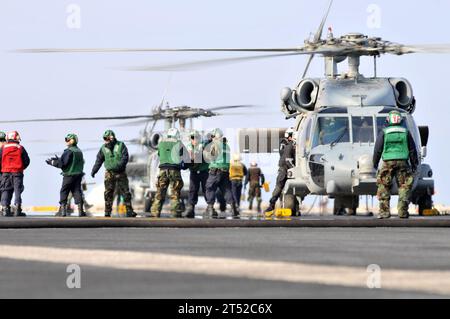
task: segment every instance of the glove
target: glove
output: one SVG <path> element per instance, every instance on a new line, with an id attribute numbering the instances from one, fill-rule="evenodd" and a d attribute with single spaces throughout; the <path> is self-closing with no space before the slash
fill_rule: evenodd
<path id="1" fill-rule="evenodd" d="M 93 178 L 95 178 L 95 173 L 93 171 L 91 174 L 92 179 Z"/>
<path id="2" fill-rule="evenodd" d="M 56 167 L 57 167 L 58 160 L 56 159 L 58 158 L 50 158 L 46 160 L 46 163 L 51 166 Z"/>

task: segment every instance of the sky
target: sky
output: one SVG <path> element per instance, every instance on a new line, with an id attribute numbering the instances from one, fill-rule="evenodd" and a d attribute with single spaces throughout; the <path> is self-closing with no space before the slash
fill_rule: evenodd
<path id="1" fill-rule="evenodd" d="M 206 107 L 241 104 L 255 104 L 261 106 L 245 116 L 230 116 L 194 122 L 196 127 L 211 128 L 218 126 L 225 128 L 252 127 L 290 127 L 294 121 L 286 121 L 279 110 L 281 88 L 297 83 L 304 68 L 306 57 L 288 57 L 229 65 L 188 72 L 127 72 L 116 69 L 122 67 L 181 62 L 240 55 L 219 53 L 114 53 L 60 54 L 21 54 L 10 51 L 22 48 L 151 47 L 181 48 L 186 47 L 298 47 L 317 29 L 327 4 L 327 0 L 312 1 L 290 0 L 271 1 L 265 0 L 254 1 L 168 0 L 163 1 L 49 0 L 30 1 L 16 0 L 0 0 L 0 102 L 2 119 L 24 119 L 36 117 L 51 117 L 147 114 L 160 100 L 169 82 L 167 99 L 173 105 L 179 104 Z M 450 43 L 449 22 L 450 2 L 445 0 L 415 1 L 335 0 L 326 26 L 332 26 L 335 37 L 350 32 L 359 32 L 397 42 L 412 44 Z M 431 134 L 426 162 L 432 166 L 436 185 L 436 203 L 450 203 L 447 194 L 450 184 L 450 174 L 447 168 L 449 121 L 447 116 L 450 103 L 447 80 L 450 68 L 447 56 L 417 54 L 405 56 L 383 56 L 378 65 L 379 76 L 405 77 L 412 83 L 417 102 L 415 118 L 418 125 L 429 125 Z M 65 122 L 54 123 L 3 125 L 0 129 L 5 131 L 16 129 L 21 133 L 24 145 L 29 151 L 32 163 L 25 176 L 24 205 L 48 205 L 57 203 L 61 178 L 57 170 L 45 164 L 46 157 L 38 154 L 52 152 L 61 153 L 65 146 L 63 140 L 66 133 L 75 131 L 80 137 L 80 146 L 87 148 L 100 146 L 103 130 L 113 127 L 120 140 L 136 137 L 141 127 L 118 127 L 116 122 Z M 323 76 L 323 61 L 316 57 L 308 75 L 315 77 Z M 85 153 L 87 173 L 92 169 L 96 152 Z M 361 71 L 372 76 L 371 60 L 362 58 Z M 274 186 L 276 168 L 274 164 L 265 173 Z M 52 143 L 26 143 L 37 139 L 52 139 Z M 98 174 L 94 182 L 102 184 L 102 174 Z M 82 142 L 98 138 L 98 144 Z M 275 164 L 277 159 L 275 154 L 270 160 Z"/>

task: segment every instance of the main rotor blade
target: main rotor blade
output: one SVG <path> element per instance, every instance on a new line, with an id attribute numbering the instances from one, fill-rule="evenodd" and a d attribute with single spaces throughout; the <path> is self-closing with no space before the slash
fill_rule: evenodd
<path id="1" fill-rule="evenodd" d="M 235 63 L 260 60 L 264 59 L 281 57 L 292 56 L 306 53 L 297 52 L 295 53 L 272 54 L 255 56 L 237 57 L 232 58 L 212 59 L 172 64 L 155 65 L 120 68 L 120 70 L 133 71 L 187 71 L 199 69 L 201 68 L 217 66 Z"/>
<path id="2" fill-rule="evenodd" d="M 63 135 L 61 139 L 26 139 L 24 142 L 27 144 L 41 144 L 41 143 L 45 144 L 49 143 L 60 144 L 64 144 L 65 142 L 64 137 Z M 101 140 L 87 140 L 83 139 L 82 141 L 83 145 L 85 143 L 93 143 L 104 142 Z"/>
<path id="3" fill-rule="evenodd" d="M 315 55 L 313 54 L 312 53 L 308 59 L 307 63 L 305 67 L 305 69 L 302 75 L 302 79 L 304 79 L 306 76 L 312 61 L 314 59 Z"/>
<path id="4" fill-rule="evenodd" d="M 4 120 L 0 121 L 0 123 L 20 123 L 41 122 L 49 122 L 72 121 L 86 121 L 109 120 L 126 120 L 131 119 L 146 118 L 147 120 L 152 119 L 153 119 L 153 115 L 132 115 L 128 116 L 112 116 L 90 117 L 84 117 L 62 118 L 48 118 L 36 119 L 14 120 Z"/>
<path id="5" fill-rule="evenodd" d="M 250 108 L 257 107 L 257 105 L 232 105 L 228 106 L 219 106 L 206 109 L 208 111 L 224 110 L 228 109 L 245 108 Z"/>
<path id="6" fill-rule="evenodd" d="M 146 119 L 140 119 L 142 120 L 131 121 L 118 124 L 112 125 L 115 127 L 121 127 L 134 126 L 138 126 L 146 124 L 150 122 L 150 120 Z"/>
<path id="7" fill-rule="evenodd" d="M 314 42 L 318 42 L 321 38 L 323 33 L 323 29 L 327 19 L 333 3 L 333 0 L 330 0 L 328 8 L 324 16 L 323 17 L 318 29 L 315 34 L 314 38 Z"/>
<path id="8" fill-rule="evenodd" d="M 330 0 L 328 8 L 325 13 L 319 26 L 315 34 L 314 39 L 313 39 L 315 44 L 316 43 L 321 40 L 322 35 L 323 33 L 323 29 L 327 19 L 333 3 L 333 0 Z M 303 73 L 302 78 L 303 79 L 305 78 L 307 74 L 312 61 L 316 55 L 312 54 L 311 54 L 305 67 L 305 69 Z"/>
<path id="9" fill-rule="evenodd" d="M 191 48 L 186 49 L 154 48 L 59 48 L 37 48 L 33 49 L 17 49 L 12 52 L 25 53 L 110 53 L 133 52 L 295 52 L 299 50 L 299 48 L 197 48 L 199 49 Z"/>
<path id="10" fill-rule="evenodd" d="M 450 53 L 450 44 L 430 44 L 422 45 L 424 44 L 420 45 L 401 45 L 401 54 L 418 53 L 429 53 L 442 54 L 446 54 Z"/>

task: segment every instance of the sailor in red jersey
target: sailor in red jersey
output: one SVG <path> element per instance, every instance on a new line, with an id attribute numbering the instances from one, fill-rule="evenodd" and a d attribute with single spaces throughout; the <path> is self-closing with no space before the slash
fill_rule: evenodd
<path id="1" fill-rule="evenodd" d="M 24 189 L 23 180 L 24 177 L 23 172 L 30 164 L 30 159 L 24 147 L 20 143 L 21 139 L 19 133 L 16 131 L 6 133 L 6 143 L 0 148 L 0 170 L 2 174 L 0 185 L 2 210 L 3 216 L 9 217 L 13 216 L 10 205 L 14 194 L 16 207 L 17 207 L 14 217 L 22 217 L 26 216 L 22 211 L 22 202 L 21 195 Z"/>

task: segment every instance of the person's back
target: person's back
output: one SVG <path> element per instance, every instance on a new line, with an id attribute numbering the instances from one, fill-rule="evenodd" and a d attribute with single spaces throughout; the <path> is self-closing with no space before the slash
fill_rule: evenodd
<path id="1" fill-rule="evenodd" d="M 234 160 L 230 162 L 230 180 L 233 181 L 241 181 L 241 183 L 245 176 L 245 167 L 241 162 L 240 160 Z"/>
<path id="2" fill-rule="evenodd" d="M 24 178 L 23 172 L 30 165 L 30 159 L 26 150 L 20 143 L 21 139 L 19 133 L 16 131 L 6 133 L 6 143 L 0 148 L 0 163 L 2 175 L 1 188 L 2 196 L 1 200 L 3 208 L 3 214 L 6 216 L 11 216 L 11 207 L 10 207 L 13 195 L 15 198 L 15 204 L 17 207 L 15 215 L 17 217 L 22 217 L 26 216 L 22 211 L 22 199 L 21 195 L 24 190 L 23 180 Z"/>
<path id="3" fill-rule="evenodd" d="M 419 161 L 415 143 L 411 135 L 407 129 L 401 126 L 402 117 L 399 111 L 390 111 L 388 118 L 388 126 L 382 130 L 377 138 L 375 145 L 373 160 L 374 168 L 378 170 L 378 162 L 383 158 L 383 164 L 377 175 L 377 195 L 380 203 L 379 218 L 390 218 L 390 201 L 392 184 L 394 177 L 397 181 L 399 191 L 398 212 L 400 218 L 408 218 L 409 195 L 414 181 L 414 172 L 416 171 Z"/>

